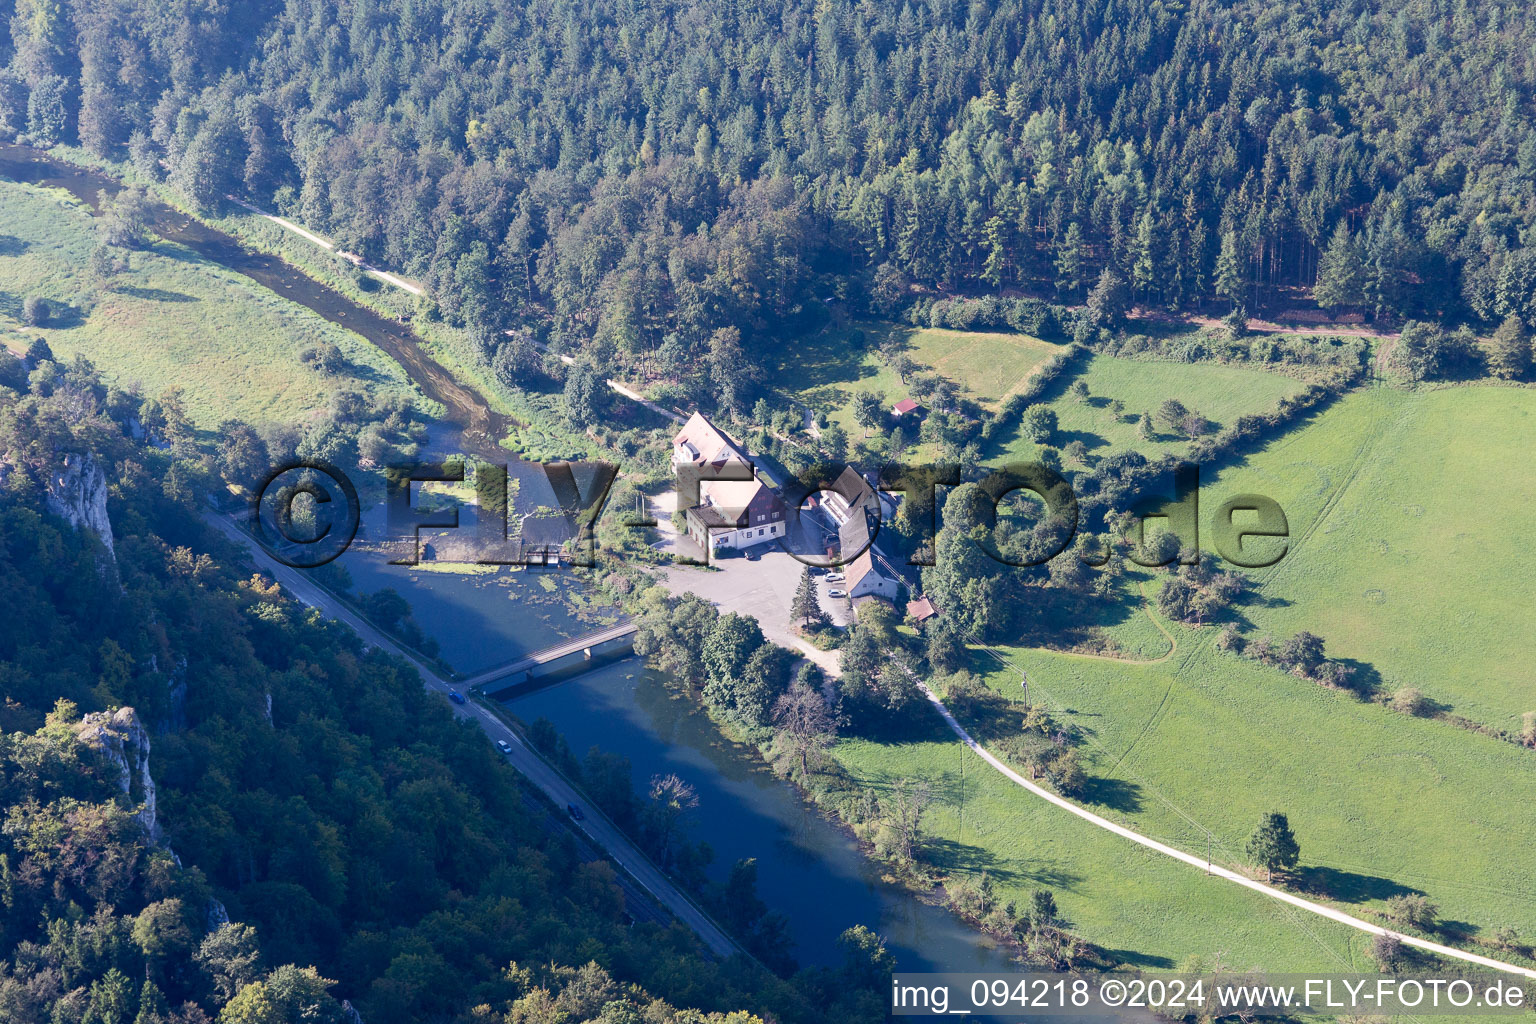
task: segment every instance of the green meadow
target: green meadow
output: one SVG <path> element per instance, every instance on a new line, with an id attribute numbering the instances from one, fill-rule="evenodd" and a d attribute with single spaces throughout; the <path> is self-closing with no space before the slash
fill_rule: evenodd
<path id="1" fill-rule="evenodd" d="M 1171 844 L 1239 866 L 1247 837 L 1262 812 L 1287 812 L 1303 849 L 1296 888 L 1366 919 L 1380 921 L 1391 896 L 1422 891 L 1437 905 L 1447 938 L 1472 947 L 1508 925 L 1528 943 L 1536 934 L 1536 836 L 1529 810 L 1536 802 L 1533 751 L 1429 717 L 1413 717 L 1216 649 L 1217 626 L 1187 627 L 1158 620 L 1178 643 L 1171 656 L 1155 665 L 1022 648 L 1000 648 L 1003 665 L 978 652 L 973 665 L 1009 703 L 1019 699 L 1019 672 L 1027 671 L 1031 698 L 1084 731 L 1081 753 L 1091 782 L 1081 802 L 1103 815 Z M 1536 389 L 1472 386 L 1413 391 L 1382 386 L 1353 393 L 1203 484 L 1203 546 L 1210 551 L 1209 514 L 1224 497 L 1249 490 L 1279 500 L 1290 522 L 1289 552 L 1274 568 L 1244 571 L 1254 586 L 1230 614 L 1250 636 L 1310 630 L 1325 638 L 1329 655 L 1347 660 L 1386 690 L 1412 685 L 1455 714 L 1518 730 L 1520 712 L 1536 709 L 1530 681 L 1533 560 L 1517 524 L 1536 498 L 1533 472 L 1520 456 L 1536 442 Z M 983 814 L 947 806 L 931 819 L 937 835 L 957 850 L 953 867 L 1011 873 L 1025 891 L 1049 865 L 1082 887 L 1063 886 L 1094 934 L 1176 959 L 1186 950 L 1206 952 L 1202 929 L 1226 913 L 1222 899 L 1208 899 L 1195 921 L 1165 910 L 1143 919 L 1118 913 L 1119 889 L 1141 890 L 1137 851 L 1112 868 L 1089 840 L 1048 846 L 1085 826 L 1022 792 L 995 796 L 1011 809 Z M 888 775 L 958 772 L 959 747 L 937 735 L 930 743 L 843 743 L 838 753 L 851 770 Z M 1106 628 L 1130 658 L 1156 659 L 1170 652 L 1170 642 L 1129 599 L 1125 617 Z M 1285 949 L 1231 932 L 1235 961 L 1275 967 L 1297 963 Z M 983 742 L 1002 739 L 996 718 L 966 722 Z M 1315 969 L 1330 963 L 1315 947 L 1299 957 Z M 1162 572 L 1136 575 L 1154 596 Z M 967 772 L 996 774 L 972 757 Z"/>
<path id="2" fill-rule="evenodd" d="M 1025 903 L 1034 889 L 1052 889 L 1068 926 L 1126 962 L 1150 970 L 1171 970 L 1197 957 L 1243 969 L 1355 971 L 1369 967 L 1367 935 L 1266 898 L 1113 835 L 1017 787 L 960 745 L 936 715 L 925 717 L 930 729 L 896 744 L 846 739 L 834 749 L 838 761 L 857 781 L 882 790 L 906 775 L 928 780 L 935 797 L 923 820 L 928 839 L 923 857 L 944 872 L 987 873 L 997 885 L 1000 899 Z"/>
<path id="3" fill-rule="evenodd" d="M 1243 414 L 1267 412 L 1282 398 L 1305 389 L 1303 380 L 1263 370 L 1212 363 L 1180 363 L 1126 358 L 1096 354 L 1076 366 L 1076 372 L 1062 373 L 1041 399 L 1057 413 L 1058 431 L 1053 443 L 1058 449 L 1074 441 L 1081 441 L 1091 458 L 1131 449 L 1150 457 L 1183 452 L 1189 442 L 1158 423 L 1154 438 L 1142 438 L 1137 425 L 1142 412 L 1154 413 L 1170 397 L 1203 414 L 1217 431 Z M 1038 447 L 1015 427 L 996 436 L 985 454 L 990 461 L 1036 458 Z M 1068 388 L 1079 380 L 1089 389 L 1086 401 L 1073 396 Z M 1123 402 L 1123 410 L 1117 414 L 1111 403 Z"/>
<path id="4" fill-rule="evenodd" d="M 189 415 L 200 430 L 209 431 L 227 417 L 253 422 L 295 422 L 324 409 L 331 393 L 344 388 L 398 392 L 422 400 L 398 365 L 364 339 L 279 296 L 252 281 L 165 240 L 129 255 L 129 268 L 106 283 L 95 282 L 87 262 L 98 238 L 90 210 L 64 192 L 0 180 L 0 334 L 11 348 L 23 349 L 28 338 L 42 336 L 61 360 L 83 355 L 121 386 L 138 385 L 149 397 L 179 387 Z M 327 377 L 302 363 L 298 355 L 307 345 L 329 341 L 339 346 L 351 367 L 345 376 Z M 39 328 L 21 323 L 23 300 L 32 294 L 46 299 L 55 311 L 52 322 Z"/>
<path id="5" fill-rule="evenodd" d="M 1079 802 L 1145 834 L 1236 868 L 1259 815 L 1277 809 L 1288 814 L 1303 850 L 1294 888 L 1365 919 L 1383 922 L 1390 897 L 1418 891 L 1438 905 L 1442 930 L 1432 936 L 1509 960 L 1522 955 L 1488 945 L 1495 930 L 1512 926 L 1526 944 L 1536 937 L 1535 753 L 1428 716 L 1417 718 L 1216 649 L 1218 626 L 1186 627 L 1146 614 L 1136 587 L 1155 597 L 1165 573 L 1139 570 L 1129 577 L 1126 602 L 1097 631 L 1113 640 L 1127 661 L 1020 647 L 973 655 L 973 667 L 1016 711 L 1021 670 L 1028 673 L 1031 699 L 1083 731 L 1081 754 L 1091 782 Z M 1482 385 L 1415 390 L 1378 386 L 1353 392 L 1232 466 L 1202 480 L 1202 547 L 1212 551 L 1209 516 L 1231 494 L 1256 491 L 1278 500 L 1289 519 L 1288 553 L 1273 568 L 1244 571 L 1251 589 L 1225 616 L 1251 637 L 1311 631 L 1382 690 L 1418 687 L 1443 710 L 1514 731 L 1536 702 L 1530 679 L 1536 562 L 1518 528 L 1536 499 L 1536 473 L 1522 456 L 1536 446 L 1536 389 Z M 1041 885 L 1053 888 L 1079 930 L 1108 946 L 1140 951 L 1155 965 L 1220 952 L 1229 964 L 1280 969 L 1364 968 L 1364 941 L 1309 915 L 1249 905 L 1252 899 L 1092 827 L 1013 786 L 946 736 L 936 718 L 924 734 L 897 742 L 843 741 L 836 754 L 850 773 L 879 785 L 909 774 L 930 779 L 939 798 L 927 821 L 941 868 L 992 875 L 1013 899 Z M 1106 451 L 1130 446 L 1155 454 L 1135 436 L 1131 410 L 1174 396 L 1216 421 L 1265 408 L 1303 384 L 1291 378 L 1234 367 L 1164 364 L 1096 357 L 1081 372 L 1096 402 L 1078 403 L 1062 384 L 1049 393 L 1065 431 L 1094 431 Z M 974 712 L 965 723 L 983 743 L 1004 739 L 1002 718 Z M 1108 424 L 1110 396 L 1126 402 L 1128 423 Z"/>
<path id="6" fill-rule="evenodd" d="M 1200 854 L 1210 842 L 1217 858 L 1233 866 L 1243 863 L 1244 844 L 1261 814 L 1273 808 L 1287 813 L 1301 843 L 1300 889 L 1369 919 L 1393 894 L 1424 892 L 1440 907 L 1440 916 L 1475 938 L 1512 925 L 1527 939 L 1536 935 L 1536 853 L 1529 809 L 1536 798 L 1530 751 L 1431 720 L 1412 718 L 1215 649 L 1209 641 L 1214 631 L 1173 628 L 1181 649 L 1161 665 L 1140 665 L 1033 650 L 1004 650 L 1007 667 L 994 667 L 988 682 L 1011 702 L 1019 698 L 1019 670 L 1028 672 L 1031 699 L 1084 730 L 1084 767 L 1092 780 L 1081 802 L 1147 835 Z M 991 721 L 971 721 L 977 738 L 1000 739 Z"/>
<path id="7" fill-rule="evenodd" d="M 888 407 L 908 395 L 907 387 L 881 359 L 878 349 L 884 341 L 896 339 L 918 367 L 954 381 L 966 396 L 987 408 L 995 408 L 1027 380 L 1036 368 L 1061 350 L 1060 346 L 1023 334 L 971 332 L 863 322 L 852 325 L 870 339 L 862 351 L 848 344 L 849 329 L 827 329 L 785 346 L 772 379 L 800 402 L 845 427 L 855 437 L 862 433 L 853 416 L 854 397 L 861 393 L 883 393 Z"/>
<path id="8" fill-rule="evenodd" d="M 1349 395 L 1331 409 L 1215 479 L 1211 503 L 1228 493 L 1251 491 L 1273 496 L 1287 512 L 1293 535 L 1287 555 L 1273 568 L 1259 573 L 1258 599 L 1239 609 L 1255 634 L 1287 635 L 1304 628 L 1325 638 L 1329 654 L 1370 665 L 1384 690 L 1415 687 L 1456 715 L 1519 733 L 1522 713 L 1536 710 L 1536 630 L 1536 556 L 1524 527 L 1536 505 L 1536 473 L 1528 454 L 1536 448 L 1536 390 L 1516 387 L 1465 386 L 1413 391 L 1381 387 Z"/>

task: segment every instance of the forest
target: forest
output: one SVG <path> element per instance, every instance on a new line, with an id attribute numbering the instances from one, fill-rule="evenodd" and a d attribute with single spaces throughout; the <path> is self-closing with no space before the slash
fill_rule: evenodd
<path id="1" fill-rule="evenodd" d="M 10 39 L 0 38 L 0 132 L 40 146 L 74 144 L 168 182 L 197 208 L 239 193 L 334 236 L 342 246 L 422 279 L 432 297 L 424 312 L 474 329 L 511 378 L 527 371 L 527 343 L 499 334 L 512 327 L 601 367 L 625 365 L 741 412 L 763 370 L 763 345 L 826 319 L 826 300 L 893 314 L 920 297 L 1025 295 L 1072 305 L 1108 279 L 1149 310 L 1219 313 L 1322 308 L 1393 324 L 1412 318 L 1489 329 L 1507 318 L 1536 319 L 1534 29 L 1517 6 L 1459 0 L 1169 2 L 1165 0 L 907 0 L 900 4 L 783 0 L 760 4 L 367 0 L 207 5 L 176 0 L 3 0 Z"/>

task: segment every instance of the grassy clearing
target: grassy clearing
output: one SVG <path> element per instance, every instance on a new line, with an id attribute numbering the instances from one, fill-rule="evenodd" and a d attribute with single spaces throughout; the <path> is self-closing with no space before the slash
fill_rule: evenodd
<path id="1" fill-rule="evenodd" d="M 1242 968 L 1351 971 L 1367 968 L 1365 935 L 1291 908 L 1161 856 L 1093 826 L 1013 785 L 960 745 L 934 715 L 930 731 L 895 744 L 846 739 L 836 747 L 837 760 L 857 778 L 879 790 L 908 775 L 928 779 L 936 797 L 924 820 L 930 839 L 925 855 L 943 870 L 992 875 L 1002 899 L 1025 903 L 1033 889 L 1050 888 L 1071 928 L 1128 962 L 1150 970 L 1170 970 L 1197 956 Z"/>
<path id="2" fill-rule="evenodd" d="M 90 210 L 64 192 L 0 180 L 0 232 L 7 240 L 0 252 L 0 323 L 16 346 L 25 337 L 43 336 L 61 359 L 83 354 L 120 385 L 138 384 L 148 396 L 180 387 L 188 413 L 200 430 L 209 431 L 224 418 L 254 422 L 298 422 L 323 410 L 332 392 L 347 387 L 404 393 L 422 401 L 400 367 L 368 342 L 237 274 L 205 260 L 184 248 L 161 240 L 151 250 L 131 253 L 130 268 L 105 287 L 97 287 L 87 264 L 97 239 Z M 353 369 L 344 377 L 325 377 L 299 362 L 299 353 L 307 345 L 324 341 L 339 345 Z M 25 327 L 20 320 L 22 301 L 28 295 L 40 295 L 56 308 L 55 321 L 41 328 Z"/>
<path id="3" fill-rule="evenodd" d="M 1029 672 L 1032 700 L 1046 704 L 1090 734 L 1082 750 L 1092 783 L 1083 801 L 1095 810 L 1173 845 L 1203 853 L 1209 830 L 1219 859 L 1240 864 L 1246 839 L 1261 813 L 1275 808 L 1288 813 L 1302 845 L 1301 888 L 1368 918 L 1394 894 L 1421 890 L 1439 905 L 1442 920 L 1462 923 L 1468 933 L 1488 937 L 1497 926 L 1514 925 L 1526 938 L 1536 933 L 1536 858 L 1528 809 L 1536 794 L 1530 751 L 1430 721 L 1410 718 L 1214 650 L 1207 631 L 1175 629 L 1181 651 L 1161 665 L 1137 666 L 1038 651 L 1008 651 L 1009 665 L 988 677 L 994 688 L 1012 701 L 1018 696 L 1018 669 Z M 989 735 L 989 723 L 972 721 L 980 737 Z"/>
<path id="4" fill-rule="evenodd" d="M 853 399 L 860 393 L 883 393 L 889 406 L 909 394 L 906 386 L 881 360 L 878 349 L 886 339 L 897 339 L 915 363 L 957 383 L 968 397 L 989 408 L 994 408 L 1062 347 L 1026 335 L 958 331 L 865 322 L 853 325 L 869 339 L 863 351 L 849 344 L 847 329 L 826 329 L 784 348 L 773 379 L 814 412 L 824 412 L 856 437 L 863 432 L 853 419 Z"/>
<path id="5" fill-rule="evenodd" d="M 56 147 L 51 155 L 147 189 L 153 197 L 237 239 L 250 248 L 276 256 L 332 290 L 383 315 L 410 321 L 427 354 L 459 381 L 475 389 L 491 409 L 516 421 L 509 436 L 499 439 L 500 446 L 528 458 L 545 461 L 612 455 L 581 432 L 569 430 L 553 410 L 559 398 L 558 385 L 551 391 L 509 391 L 495 379 L 478 355 L 468 332 L 455 329 L 442 322 L 416 316 L 417 297 L 359 272 L 342 258 L 259 215 L 226 203 L 217 215 L 191 211 L 182 197 L 163 182 L 145 180 L 129 163 L 102 159 L 78 147 Z M 621 406 L 626 424 L 638 414 Z M 428 415 L 441 415 L 441 409 L 429 402 Z"/>
<path id="6" fill-rule="evenodd" d="M 1059 423 L 1054 445 L 1060 447 L 1080 440 L 1092 457 L 1134 449 L 1151 458 L 1167 453 L 1183 453 L 1188 440 L 1168 433 L 1161 423 L 1153 440 L 1142 439 L 1137 424 L 1142 412 L 1154 413 L 1161 403 L 1172 397 L 1203 414 L 1217 430 L 1244 414 L 1264 412 L 1272 408 L 1281 397 L 1302 391 L 1306 384 L 1298 379 L 1252 368 L 1211 363 L 1176 363 L 1093 355 L 1077 374 L 1065 374 L 1047 391 L 1043 401 L 1056 411 Z M 985 455 L 991 460 L 1014 458 L 1029 460 L 1036 458 L 1039 448 L 1015 427 L 998 435 Z M 1085 403 L 1067 391 L 1074 381 L 1083 381 L 1090 395 Z M 1124 404 L 1123 412 L 1117 415 L 1111 405 L 1117 400 Z"/>
<path id="7" fill-rule="evenodd" d="M 1522 528 L 1536 499 L 1536 472 L 1526 454 L 1536 447 L 1536 389 L 1467 385 L 1424 392 L 1382 388 L 1351 395 L 1328 413 L 1219 477 L 1220 492 L 1255 491 L 1273 496 L 1287 511 L 1295 538 L 1287 556 L 1263 577 L 1260 600 L 1242 610 L 1256 631 L 1283 635 L 1305 628 L 1325 638 L 1330 654 L 1367 663 L 1378 671 L 1382 688 L 1415 687 L 1457 715 L 1518 732 L 1522 713 L 1536 709 L 1529 667 L 1536 658 L 1531 619 L 1536 607 L 1536 560 Z"/>

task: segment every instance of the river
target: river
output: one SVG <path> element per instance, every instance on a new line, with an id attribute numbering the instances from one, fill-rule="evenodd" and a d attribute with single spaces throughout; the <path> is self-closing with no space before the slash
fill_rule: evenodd
<path id="1" fill-rule="evenodd" d="M 925 903 L 906 890 L 883 882 L 849 837 L 804 805 L 789 785 L 769 774 L 756 755 L 725 742 L 698 709 L 673 697 L 659 676 L 631 657 L 512 702 L 512 711 L 527 721 L 543 716 L 555 723 L 579 755 L 594 745 L 628 758 L 639 787 L 653 775 L 675 772 L 696 787 L 701 801 L 689 838 L 707 842 L 716 853 L 710 875 L 721 880 L 737 858 L 757 858 L 759 893 L 769 907 L 787 916 L 795 958 L 803 965 L 834 965 L 842 959 L 835 940 L 844 929 L 861 922 L 884 936 L 902 971 L 1006 970 L 1006 957 L 945 910 Z M 470 576 L 391 565 L 380 551 L 356 549 L 342 557 L 359 592 L 391 587 L 406 599 L 418 624 L 441 645 L 442 657 L 462 674 L 486 668 L 587 629 L 567 600 L 585 590 L 575 573 L 531 570 Z M 160 203 L 152 203 L 152 230 L 267 287 L 365 338 L 396 359 L 425 394 L 443 404 L 448 414 L 429 434 L 430 456 L 471 452 L 509 465 L 520 485 L 518 508 L 555 505 L 554 493 L 538 465 L 517 460 L 495 443 L 507 432 L 508 421 L 431 359 L 415 333 L 320 284 L 274 256 L 249 251 L 233 238 Z M 19 145 L 0 146 L 0 176 L 66 190 L 95 208 L 99 190 L 113 195 L 122 184 Z M 365 537 L 382 511 L 377 505 L 365 515 Z"/>

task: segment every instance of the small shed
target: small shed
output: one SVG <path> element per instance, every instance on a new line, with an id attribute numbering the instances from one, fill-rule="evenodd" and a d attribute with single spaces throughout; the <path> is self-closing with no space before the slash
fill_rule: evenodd
<path id="1" fill-rule="evenodd" d="M 938 613 L 931 601 L 926 595 L 908 602 L 906 612 L 916 622 L 920 624 L 936 616 Z"/>

